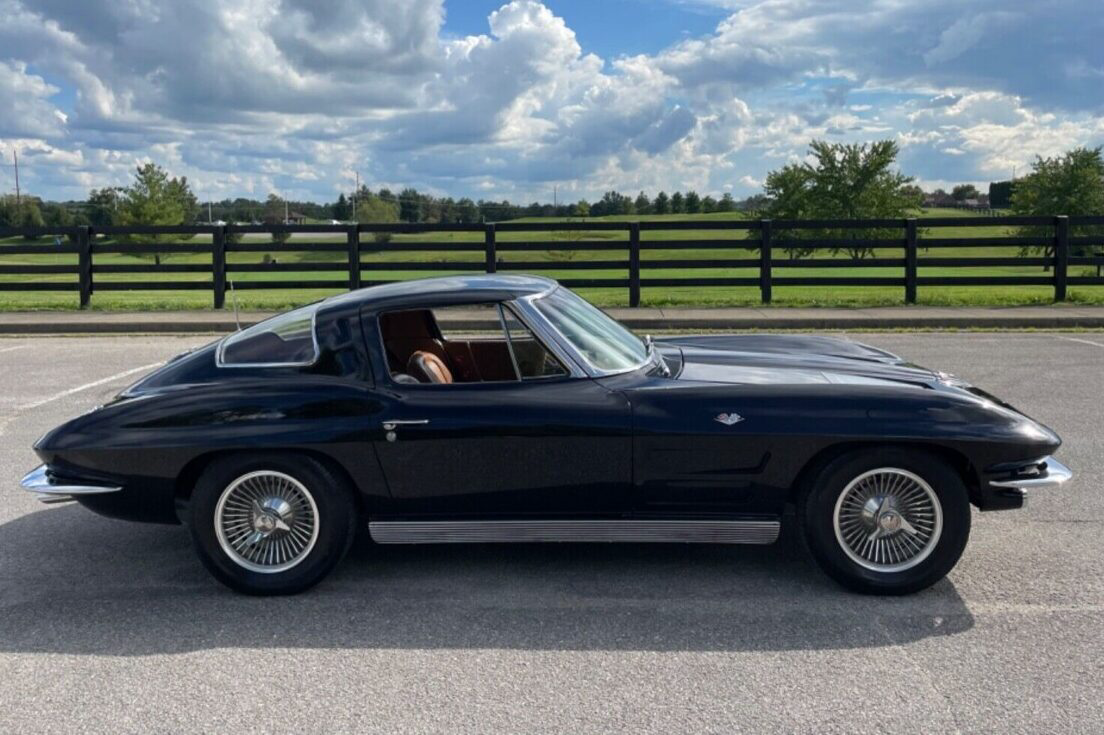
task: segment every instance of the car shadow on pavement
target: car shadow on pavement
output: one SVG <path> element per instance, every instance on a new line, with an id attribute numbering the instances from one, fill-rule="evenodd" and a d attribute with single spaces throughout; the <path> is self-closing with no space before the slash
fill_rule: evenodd
<path id="1" fill-rule="evenodd" d="M 698 651 L 847 649 L 885 646 L 968 631 L 975 621 L 948 579 L 924 592 L 901 598 L 872 598 L 845 592 L 821 574 L 789 538 L 767 547 L 691 545 L 500 545 L 378 546 L 361 537 L 341 567 L 317 588 L 293 598 L 252 598 L 232 593 L 209 577 L 194 555 L 188 534 L 182 527 L 137 525 L 99 518 L 73 505 L 36 511 L 0 526 L 0 651 L 129 656 L 187 652 L 215 648 L 469 649 Z"/>

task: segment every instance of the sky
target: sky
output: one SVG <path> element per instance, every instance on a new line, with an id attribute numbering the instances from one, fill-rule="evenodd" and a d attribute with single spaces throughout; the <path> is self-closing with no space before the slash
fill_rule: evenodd
<path id="1" fill-rule="evenodd" d="M 1036 156 L 1053 156 L 1075 146 L 1104 146 L 1104 13 L 1098 0 L 512 0 L 0 0 L 0 194 L 14 191 L 12 152 L 18 150 L 22 190 L 49 199 L 84 199 L 91 188 L 128 184 L 137 165 L 151 161 L 187 178 L 202 200 L 241 196 L 332 201 L 359 179 L 373 189 L 411 186 L 434 194 L 521 202 L 597 198 L 609 188 L 628 193 L 685 190 L 740 198 L 760 192 L 767 172 L 806 157 L 810 139 L 856 142 L 890 138 L 901 146 L 900 168 L 927 189 L 968 182 L 982 185 L 1026 172 Z"/>

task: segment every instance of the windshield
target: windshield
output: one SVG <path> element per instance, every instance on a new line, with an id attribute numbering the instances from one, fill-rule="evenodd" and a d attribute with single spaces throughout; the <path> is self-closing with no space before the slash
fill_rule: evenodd
<path id="1" fill-rule="evenodd" d="M 593 367 L 602 371 L 621 371 L 639 367 L 648 360 L 648 352 L 641 340 L 612 318 L 569 290 L 558 288 L 550 294 L 534 301 L 534 306 Z"/>

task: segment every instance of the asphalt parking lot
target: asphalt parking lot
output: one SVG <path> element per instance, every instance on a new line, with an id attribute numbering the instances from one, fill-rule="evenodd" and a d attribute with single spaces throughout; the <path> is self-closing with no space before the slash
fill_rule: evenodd
<path id="1" fill-rule="evenodd" d="M 144 731 L 661 732 L 1101 732 L 1104 673 L 1104 333 L 848 334 L 976 383 L 1058 430 L 1066 442 L 1059 455 L 1077 474 L 1065 488 L 1035 495 L 1025 511 L 975 515 L 971 542 L 952 576 L 924 593 L 892 600 L 844 593 L 789 544 L 770 547 L 648 546 L 545 546 L 379 547 L 359 543 L 333 578 L 305 596 L 256 600 L 235 595 L 213 582 L 194 557 L 186 530 L 104 520 L 74 505 L 45 507 L 17 487 L 20 476 L 37 463 L 29 446 L 43 431 L 107 399 L 154 364 L 208 337 L 0 338 L 0 732 Z"/>

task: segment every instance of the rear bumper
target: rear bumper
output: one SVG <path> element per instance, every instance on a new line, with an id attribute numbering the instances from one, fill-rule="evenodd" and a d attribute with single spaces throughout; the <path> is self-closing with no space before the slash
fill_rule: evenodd
<path id="1" fill-rule="evenodd" d="M 1033 474 L 1022 476 L 1002 477 L 998 479 L 989 479 L 983 488 L 979 506 L 982 511 L 1016 509 L 1024 506 L 1028 491 L 1057 488 L 1073 478 L 1072 470 L 1049 455 L 1031 467 L 1038 470 Z"/>
<path id="2" fill-rule="evenodd" d="M 41 465 L 25 475 L 21 481 L 21 486 L 28 491 L 34 493 L 40 501 L 48 504 L 72 501 L 84 497 L 118 492 L 122 490 L 121 486 L 90 484 L 83 482 L 78 484 L 64 481 L 56 481 L 49 476 L 46 465 Z"/>

